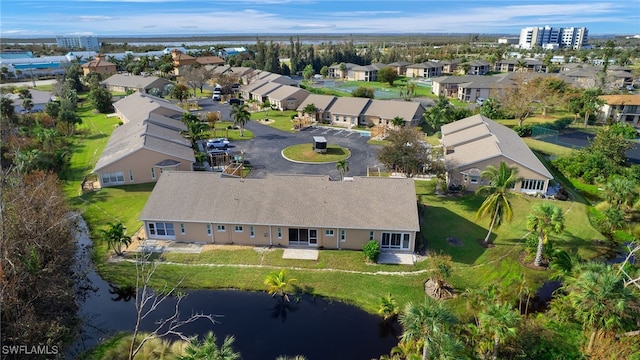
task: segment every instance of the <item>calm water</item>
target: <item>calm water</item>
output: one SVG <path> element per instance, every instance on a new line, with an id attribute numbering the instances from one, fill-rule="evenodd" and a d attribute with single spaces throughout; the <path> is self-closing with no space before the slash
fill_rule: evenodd
<path id="1" fill-rule="evenodd" d="M 274 359 L 279 355 L 305 355 L 309 360 L 320 359 L 360 359 L 367 360 L 390 352 L 391 348 L 397 344 L 400 331 L 398 324 L 387 325 L 379 318 L 347 304 L 309 296 L 292 297 L 289 303 L 285 303 L 264 293 L 232 290 L 190 291 L 180 304 L 181 318 L 185 318 L 196 312 L 219 315 L 217 324 L 213 325 L 207 320 L 199 320 L 182 328 L 184 335 L 202 335 L 212 330 L 221 342 L 226 335 L 235 335 L 234 349 L 242 354 L 243 359 Z M 84 321 L 82 332 L 73 348 L 68 353 L 68 358 L 74 358 L 79 353 L 94 346 L 102 340 L 120 331 L 133 331 L 135 312 L 133 301 L 127 300 L 127 296 L 101 279 L 91 266 L 83 278 L 87 280 L 85 287 L 89 289 L 84 300 L 80 304 L 80 315 Z M 168 299 L 143 325 L 143 331 L 153 329 L 155 320 L 172 315 L 176 299 Z M 88 265 L 87 247 L 90 243 L 84 222 L 79 225 L 78 242 L 81 247 L 80 258 Z"/>

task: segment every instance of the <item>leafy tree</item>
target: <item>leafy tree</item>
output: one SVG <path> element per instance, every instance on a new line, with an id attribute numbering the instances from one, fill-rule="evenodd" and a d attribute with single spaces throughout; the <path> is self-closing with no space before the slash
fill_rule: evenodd
<path id="1" fill-rule="evenodd" d="M 339 172 L 341 177 L 341 181 L 344 181 L 344 177 L 345 173 L 349 171 L 349 163 L 347 160 L 343 159 L 344 160 L 339 160 L 336 164 L 336 168 Z"/>
<path id="2" fill-rule="evenodd" d="M 483 244 L 489 244 L 489 240 L 494 227 L 500 225 L 503 221 L 510 222 L 512 218 L 512 211 L 511 204 L 509 200 L 509 191 L 518 180 L 517 175 L 517 168 L 508 166 L 505 162 L 501 162 L 498 168 L 492 165 L 488 166 L 482 173 L 481 177 L 487 180 L 488 185 L 483 185 L 478 188 L 476 193 L 480 194 L 487 193 L 488 195 L 477 211 L 475 217 L 476 221 L 488 215 L 492 218 L 489 230 Z"/>
<path id="3" fill-rule="evenodd" d="M 227 336 L 219 347 L 217 344 L 217 338 L 212 332 L 208 332 L 202 341 L 199 341 L 195 336 L 184 350 L 184 355 L 177 358 L 180 360 L 236 360 L 241 358 L 241 354 L 239 352 L 235 352 L 232 347 L 235 340 L 235 336 Z"/>
<path id="4" fill-rule="evenodd" d="M 587 128 L 589 120 L 592 115 L 595 115 L 599 107 L 604 104 L 603 100 L 599 98 L 602 92 L 598 89 L 588 89 L 584 91 L 583 90 L 582 94 L 569 100 L 569 110 L 575 114 L 576 120 L 578 116 L 583 116 L 584 120 L 584 127 Z"/>
<path id="5" fill-rule="evenodd" d="M 498 99 L 504 110 L 518 120 L 518 126 L 522 126 L 524 121 L 532 114 L 534 113 L 540 95 L 540 90 L 534 84 L 534 83 L 521 76 L 515 79 L 514 84 L 506 89 L 503 90 Z"/>
<path id="6" fill-rule="evenodd" d="M 542 116 L 546 116 L 548 111 L 565 104 L 569 91 L 569 85 L 564 80 L 552 77 L 537 77 L 532 80 L 532 85 L 538 89 L 537 105 L 542 109 Z"/>
<path id="7" fill-rule="evenodd" d="M 0 112 L 2 116 L 2 119 L 12 119 L 15 114 L 15 109 L 11 100 L 11 99 L 5 97 L 1 97 L 0 100 Z"/>
<path id="8" fill-rule="evenodd" d="M 324 77 L 322 78 L 326 78 L 327 77 L 329 73 L 329 69 L 328 66 L 323 66 L 320 71 L 320 74 Z"/>
<path id="9" fill-rule="evenodd" d="M 520 315 L 508 305 L 500 303 L 493 303 L 488 305 L 487 309 L 479 314 L 479 327 L 483 333 L 490 335 L 493 345 L 492 351 L 493 359 L 497 359 L 500 343 L 509 338 L 516 336 L 516 327 L 520 319 Z"/>
<path id="10" fill-rule="evenodd" d="M 464 108 L 455 108 L 444 95 L 440 95 L 435 105 L 426 111 L 423 116 L 429 128 L 429 132 L 436 132 L 440 131 L 441 126 L 448 123 L 471 116 L 472 114 L 471 110 Z"/>
<path id="11" fill-rule="evenodd" d="M 314 120 L 318 121 L 317 120 L 317 115 L 319 111 L 319 110 L 314 103 L 310 103 L 306 105 L 303 110 L 303 113 L 307 114 L 311 116 L 312 115 Z"/>
<path id="12" fill-rule="evenodd" d="M 395 68 L 389 66 L 384 68 L 377 71 L 377 78 L 378 78 L 380 82 L 384 82 L 389 83 L 390 86 L 393 86 L 393 84 L 398 78 L 398 74 Z"/>
<path id="13" fill-rule="evenodd" d="M 389 169 L 393 171 L 402 170 L 406 177 L 410 177 L 422 171 L 426 165 L 432 161 L 429 156 L 431 151 L 429 146 L 424 141 L 424 134 L 417 129 L 412 127 L 404 127 L 391 130 L 387 139 L 388 143 L 378 152 L 378 159 Z"/>
<path id="14" fill-rule="evenodd" d="M 377 241 L 373 240 L 372 240 L 368 242 L 363 246 L 363 252 L 368 260 L 375 263 L 378 259 L 381 252 L 380 245 Z"/>
<path id="15" fill-rule="evenodd" d="M 180 73 L 184 82 L 193 90 L 193 96 L 196 97 L 198 88 L 202 92 L 204 86 L 211 77 L 211 72 L 202 66 L 186 66 L 180 68 Z"/>
<path id="16" fill-rule="evenodd" d="M 416 304 L 412 302 L 407 303 L 403 311 L 399 316 L 399 321 L 403 328 L 403 333 L 401 337 L 401 342 L 411 341 L 422 342 L 422 359 L 425 360 L 431 358 L 431 353 L 440 353 L 447 339 L 452 336 L 449 332 L 449 328 L 456 320 L 453 314 L 440 302 L 427 297 L 423 303 Z"/>
<path id="17" fill-rule="evenodd" d="M 60 103 L 56 101 L 51 101 L 47 103 L 46 102 L 44 110 L 46 114 L 47 114 L 52 117 L 50 118 L 57 119 L 58 116 L 60 111 Z"/>
<path id="18" fill-rule="evenodd" d="M 103 113 L 110 113 L 114 111 L 111 94 L 108 90 L 100 86 L 96 86 L 90 90 L 88 97 L 92 105 L 98 112 Z"/>
<path id="19" fill-rule="evenodd" d="M 480 114 L 488 118 L 493 119 L 499 119 L 506 118 L 501 108 L 501 106 L 497 99 L 490 97 L 485 100 L 480 108 Z"/>
<path id="20" fill-rule="evenodd" d="M 261 104 L 260 105 L 261 109 L 264 110 L 265 114 L 265 117 L 268 118 L 268 111 L 272 109 L 272 105 L 268 99 Z"/>
<path id="21" fill-rule="evenodd" d="M 131 243 L 131 237 L 126 234 L 126 229 L 123 223 L 118 221 L 114 223 L 109 223 L 107 229 L 101 229 L 100 232 L 101 239 L 119 256 L 123 256 L 122 247 L 125 246 L 129 246 Z"/>
<path id="22" fill-rule="evenodd" d="M 235 124 L 240 126 L 240 135 L 242 138 L 245 124 L 250 121 L 251 115 L 246 104 L 237 104 L 233 105 L 230 114 L 233 119 Z"/>
<path id="23" fill-rule="evenodd" d="M 82 123 L 82 118 L 77 115 L 75 111 L 65 108 L 60 111 L 58 118 L 59 122 L 66 124 L 67 135 L 73 135 L 75 131 L 75 126 Z"/>
<path id="24" fill-rule="evenodd" d="M 22 102 L 22 106 L 28 114 L 29 114 L 34 106 L 33 100 L 32 102 L 31 98 L 24 98 Z"/>
<path id="25" fill-rule="evenodd" d="M 186 99 L 189 97 L 189 88 L 184 84 L 176 84 L 171 90 L 171 96 L 176 99 L 181 103 Z"/>
<path id="26" fill-rule="evenodd" d="M 311 64 L 307 64 L 309 65 L 306 65 L 303 71 L 303 75 L 304 79 L 308 80 L 312 79 L 315 74 L 315 71 L 312 65 Z"/>
<path id="27" fill-rule="evenodd" d="M 564 229 L 564 219 L 562 210 L 558 207 L 545 202 L 534 207 L 533 212 L 528 215 L 526 225 L 528 230 L 531 231 L 536 232 L 538 236 L 538 245 L 534 265 L 541 266 L 543 258 L 544 247 L 548 242 L 549 233 L 561 233 Z"/>
<path id="28" fill-rule="evenodd" d="M 635 202 L 638 196 L 636 188 L 636 183 L 627 177 L 615 176 L 609 180 L 605 186 L 604 193 L 605 200 L 614 208 L 624 208 L 629 209 Z"/>
<path id="29" fill-rule="evenodd" d="M 292 283 L 298 281 L 295 279 L 287 278 L 286 273 L 283 268 L 280 272 L 276 273 L 272 273 L 267 276 L 264 281 L 264 285 L 266 285 L 268 293 L 273 296 L 278 295 L 288 303 L 289 299 L 286 291 L 288 286 Z"/>
<path id="30" fill-rule="evenodd" d="M 359 86 L 357 89 L 352 92 L 352 96 L 355 97 L 367 98 L 374 99 L 375 93 L 375 89 L 372 87 L 363 86 Z"/>

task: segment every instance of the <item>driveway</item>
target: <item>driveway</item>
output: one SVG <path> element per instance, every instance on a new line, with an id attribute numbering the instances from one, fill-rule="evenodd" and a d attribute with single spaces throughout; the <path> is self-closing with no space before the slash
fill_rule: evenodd
<path id="1" fill-rule="evenodd" d="M 281 151 L 288 146 L 306 143 L 312 143 L 312 136 L 322 136 L 326 138 L 329 144 L 336 144 L 348 148 L 351 152 L 347 176 L 366 176 L 366 167 L 381 166 L 376 157 L 380 146 L 367 144 L 368 137 L 361 136 L 359 132 L 332 128 L 314 127 L 294 133 L 285 132 L 250 120 L 244 127 L 253 132 L 255 137 L 250 140 L 232 142 L 233 150 L 241 150 L 245 152 L 245 159 L 251 163 L 253 168 L 249 176 L 251 178 L 264 178 L 268 173 L 279 174 L 329 175 L 336 180 L 340 175 L 336 169 L 335 163 L 325 164 L 303 164 L 290 162 L 282 157 Z M 220 111 L 223 119 L 229 120 L 231 107 L 227 104 L 214 103 L 210 98 L 199 102 L 204 112 L 213 111 Z"/>

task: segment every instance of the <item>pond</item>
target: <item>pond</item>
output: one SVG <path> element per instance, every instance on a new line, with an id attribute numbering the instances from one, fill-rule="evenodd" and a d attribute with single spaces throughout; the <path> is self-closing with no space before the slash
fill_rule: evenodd
<path id="1" fill-rule="evenodd" d="M 287 303 L 261 292 L 247 292 L 235 290 L 199 290 L 188 292 L 180 305 L 181 318 L 185 318 L 196 312 L 220 316 L 214 326 L 206 320 L 199 320 L 180 329 L 188 336 L 203 335 L 212 330 L 220 341 L 227 335 L 234 335 L 236 339 L 233 348 L 241 353 L 243 359 L 274 359 L 280 355 L 303 355 L 308 359 L 370 359 L 388 353 L 397 344 L 401 329 L 396 323 L 390 324 L 351 305 L 307 295 L 291 297 L 291 301 Z M 79 315 L 83 321 L 81 334 L 66 357 L 73 358 L 119 331 L 131 332 L 135 322 L 135 306 L 130 296 L 132 292 L 123 291 L 107 283 L 92 269 L 88 254 L 88 247 L 91 243 L 85 223 L 81 221 L 77 238 L 80 246 L 79 260 L 83 261 L 87 271 L 84 277 L 88 283 L 82 286 L 87 290 L 85 298 L 80 303 Z M 142 324 L 143 331 L 155 328 L 154 322 L 172 314 L 176 300 L 172 298 L 160 306 L 153 316 Z"/>

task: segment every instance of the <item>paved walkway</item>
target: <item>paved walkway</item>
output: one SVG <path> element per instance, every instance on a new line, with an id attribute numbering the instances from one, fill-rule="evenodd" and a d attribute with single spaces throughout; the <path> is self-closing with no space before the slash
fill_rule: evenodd
<path id="1" fill-rule="evenodd" d="M 382 251 L 378 259 L 378 264 L 389 264 L 410 265 L 414 265 L 415 261 L 417 260 L 415 255 L 411 253 L 401 252 L 386 251 Z"/>
<path id="2" fill-rule="evenodd" d="M 319 251 L 316 249 L 307 249 L 289 248 L 284 249 L 282 259 L 291 259 L 312 260 L 318 260 Z"/>
<path id="3" fill-rule="evenodd" d="M 182 243 L 171 241 L 149 240 L 144 240 L 134 251 L 138 252 L 155 253 L 164 253 L 166 252 L 197 254 L 201 253 L 204 247 L 204 244 Z"/>

